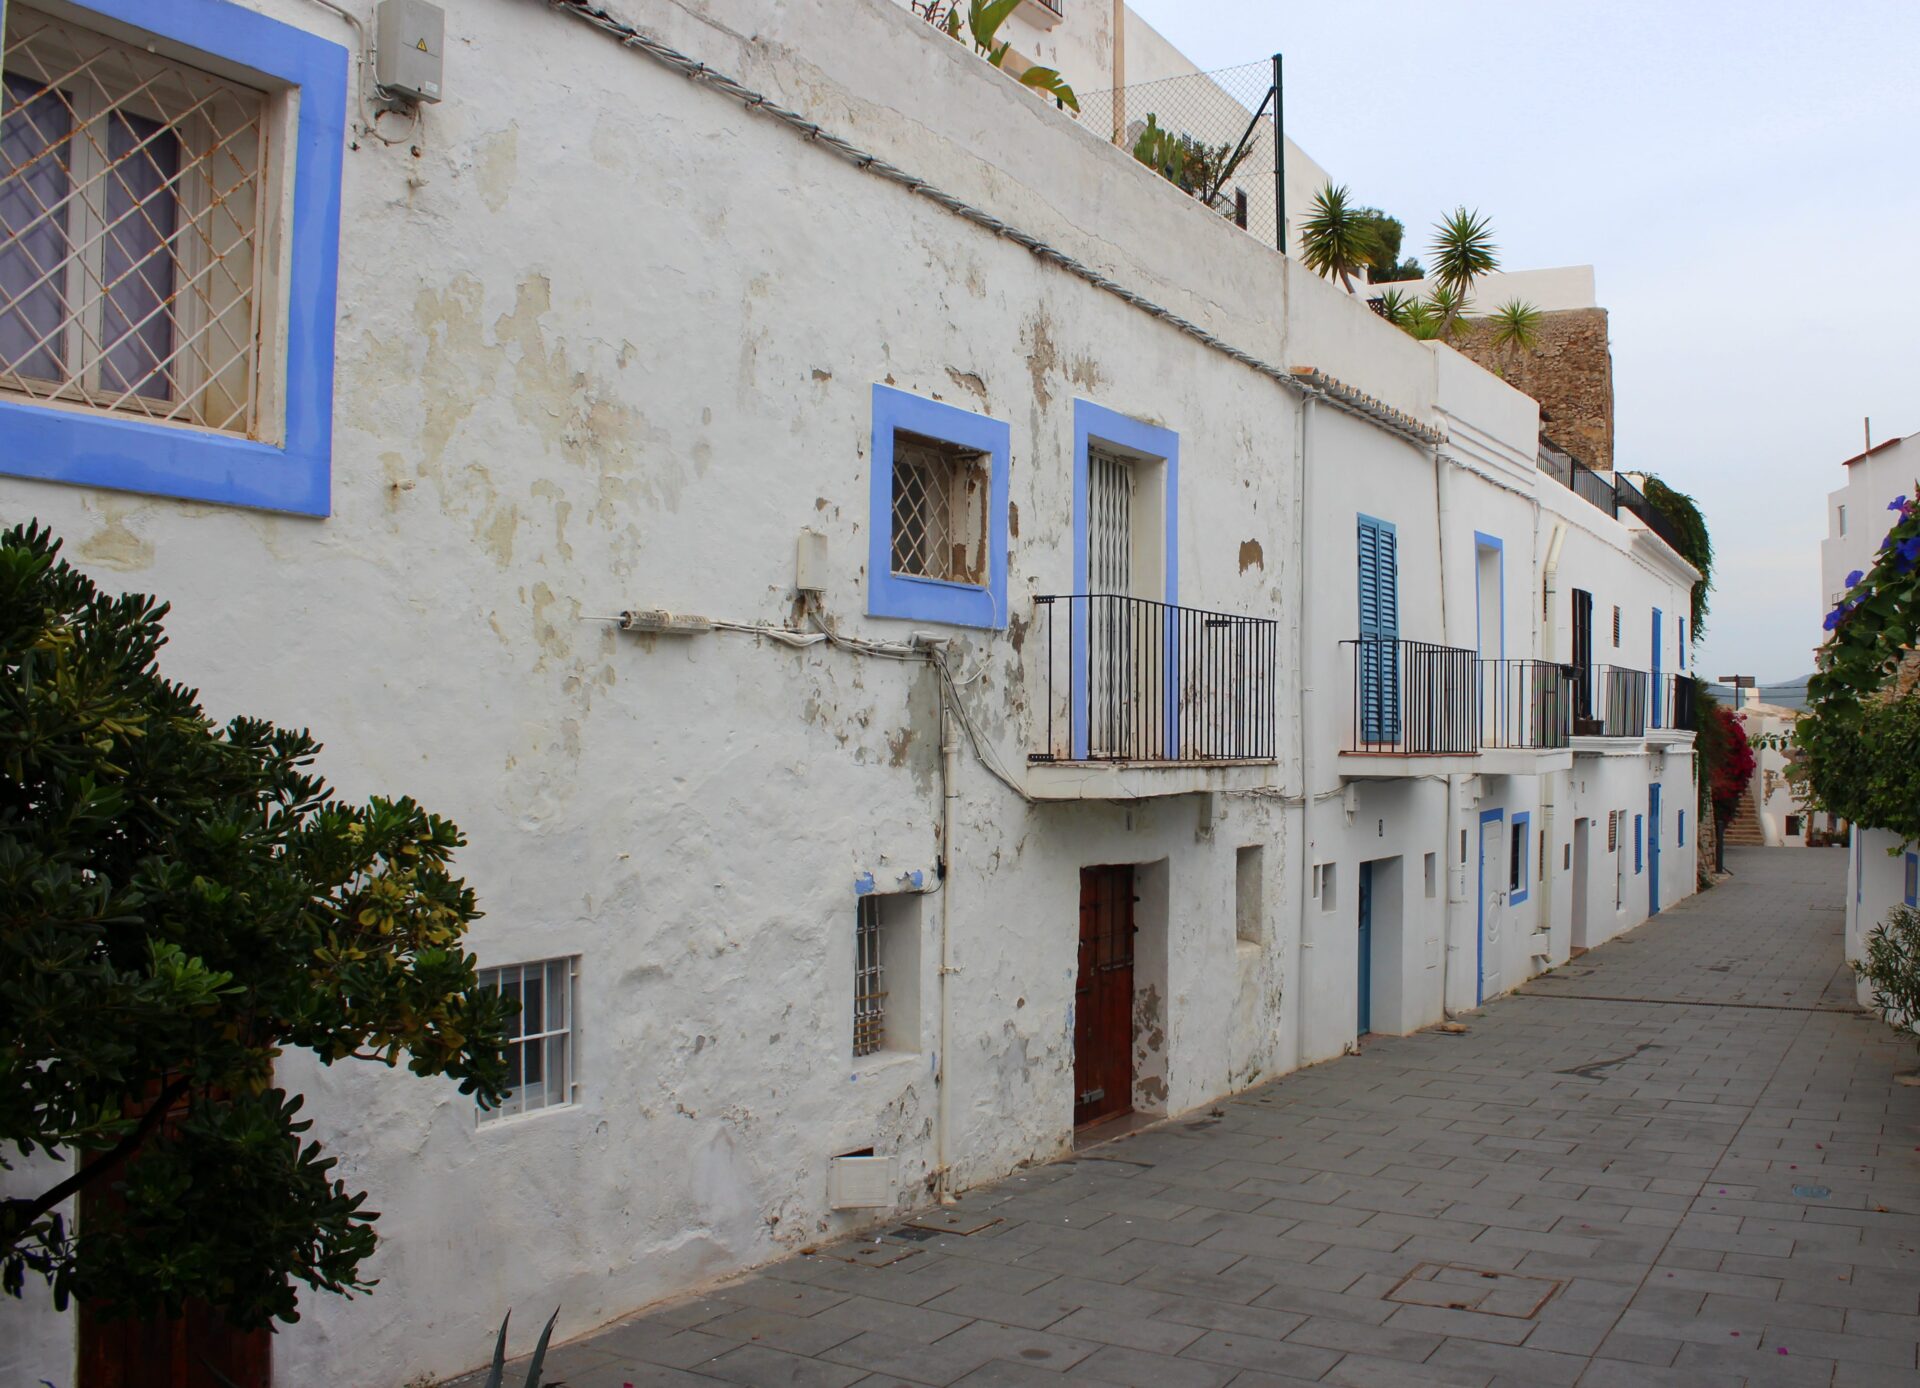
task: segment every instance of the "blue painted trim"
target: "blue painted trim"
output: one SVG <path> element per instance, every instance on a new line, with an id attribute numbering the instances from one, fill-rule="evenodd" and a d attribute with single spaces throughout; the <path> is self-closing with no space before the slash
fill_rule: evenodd
<path id="1" fill-rule="evenodd" d="M 999 631 L 1007 626 L 1008 528 L 1010 433 L 1008 423 L 876 383 L 872 388 L 870 499 L 867 614 Z M 990 481 L 988 503 L 988 582 L 984 585 L 963 584 L 892 573 L 893 441 L 896 429 L 977 450 L 990 456 Z"/>
<path id="2" fill-rule="evenodd" d="M 1500 627 L 1496 658 L 1505 659 L 1505 640 L 1506 599 L 1504 575 L 1504 543 L 1502 538 L 1475 530 L 1474 535 L 1476 550 L 1476 605 L 1475 609 L 1476 625 L 1476 650 L 1483 649 L 1482 634 L 1480 629 L 1479 577 L 1478 550 L 1491 549 L 1499 555 L 1497 570 L 1499 623 Z"/>
<path id="3" fill-rule="evenodd" d="M 1649 868 L 1649 916 L 1659 915 L 1661 909 L 1660 892 L 1661 825 L 1662 813 L 1661 809 L 1662 785 L 1656 782 L 1649 785 L 1649 798 L 1647 852 Z"/>
<path id="4" fill-rule="evenodd" d="M 1176 431 L 1146 423 L 1084 399 L 1074 399 L 1072 550 L 1073 572 L 1067 592 L 1083 592 L 1087 583 L 1089 552 L 1089 445 L 1096 440 L 1124 452 L 1159 460 L 1164 468 L 1163 600 L 1170 605 L 1178 604 L 1178 513 L 1179 437 Z M 1069 648 L 1077 654 L 1071 673 L 1073 708 L 1086 709 L 1088 696 L 1086 604 L 1072 603 Z M 1072 755 L 1076 761 L 1087 758 L 1089 731 L 1086 718 L 1077 720 Z M 1166 679 L 1167 705 L 1163 713 L 1171 736 L 1177 716 L 1177 679 Z M 1178 653 L 1170 631 L 1165 647 L 1168 663 L 1178 660 Z"/>
<path id="5" fill-rule="evenodd" d="M 875 880 L 871 872 L 865 872 L 858 875 L 854 882 L 854 890 L 857 897 L 872 894 L 877 890 Z"/>
<path id="6" fill-rule="evenodd" d="M 1656 728 L 1661 726 L 1660 680 L 1662 672 L 1662 636 L 1663 618 L 1662 609 L 1656 606 L 1652 609 L 1651 632 L 1651 663 L 1652 685 L 1649 702 L 1650 709 L 1649 725 Z"/>
<path id="7" fill-rule="evenodd" d="M 1676 847 L 1686 847 L 1685 833 L 1686 825 L 1686 812 L 1683 808 L 1677 812 L 1677 824 Z"/>
<path id="8" fill-rule="evenodd" d="M 1644 831 L 1644 816 L 1637 813 L 1634 817 L 1634 834 L 1635 874 L 1640 875 L 1644 869 L 1643 845 Z"/>
<path id="9" fill-rule="evenodd" d="M 83 410 L 0 399 L 0 474 L 316 516 L 329 515 L 341 171 L 346 127 L 348 52 L 343 46 L 223 0 L 77 0 L 80 8 L 256 72 L 272 83 L 299 88 L 298 123 L 294 140 L 282 445 Z"/>
<path id="10" fill-rule="evenodd" d="M 1686 626 L 1687 618 L 1676 618 L 1677 644 L 1677 668 L 1683 671 L 1687 668 L 1687 655 Z"/>
<path id="11" fill-rule="evenodd" d="M 1513 814 L 1512 828 L 1518 830 L 1525 826 L 1524 831 L 1515 836 L 1510 834 L 1510 841 L 1518 844 L 1518 859 L 1520 870 L 1518 874 L 1518 885 L 1509 897 L 1509 904 L 1521 904 L 1529 899 L 1532 867 L 1531 856 L 1532 847 L 1529 835 L 1531 831 L 1531 815 L 1527 810 Z M 1511 863 L 1509 868 L 1510 884 L 1514 879 Z"/>
<path id="12" fill-rule="evenodd" d="M 1476 973 L 1476 1007 L 1484 1000 L 1485 912 L 1486 897 L 1485 880 L 1486 865 L 1484 827 L 1488 822 L 1505 820 L 1504 808 L 1481 811 L 1479 818 L 1480 831 L 1478 851 L 1479 889 L 1477 904 Z"/>
<path id="13" fill-rule="evenodd" d="M 1910 907 L 1920 906 L 1920 855 L 1910 851 L 1905 854 L 1904 865 L 1903 902 Z"/>

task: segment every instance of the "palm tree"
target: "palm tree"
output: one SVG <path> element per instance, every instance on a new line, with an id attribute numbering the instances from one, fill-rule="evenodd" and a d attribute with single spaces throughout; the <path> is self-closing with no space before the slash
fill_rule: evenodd
<path id="1" fill-rule="evenodd" d="M 1432 278 L 1438 286 L 1450 289 L 1464 302 L 1477 278 L 1498 268 L 1498 249 L 1493 240 L 1488 219 L 1461 206 L 1434 227 Z"/>
<path id="2" fill-rule="evenodd" d="M 1495 348 L 1531 352 L 1537 347 L 1539 330 L 1544 315 L 1535 305 L 1514 298 L 1499 307 L 1487 320 L 1491 329 L 1490 340 Z"/>
<path id="3" fill-rule="evenodd" d="M 1466 300 L 1462 292 L 1443 281 L 1433 289 L 1425 302 L 1433 321 L 1435 337 L 1451 337 L 1465 317 Z"/>
<path id="4" fill-rule="evenodd" d="M 1309 215 L 1300 224 L 1301 259 L 1306 266 L 1321 276 L 1337 278 L 1345 289 L 1351 294 L 1355 275 L 1362 273 L 1379 251 L 1377 228 L 1372 218 L 1349 203 L 1349 189 L 1328 183 L 1314 196 Z"/>

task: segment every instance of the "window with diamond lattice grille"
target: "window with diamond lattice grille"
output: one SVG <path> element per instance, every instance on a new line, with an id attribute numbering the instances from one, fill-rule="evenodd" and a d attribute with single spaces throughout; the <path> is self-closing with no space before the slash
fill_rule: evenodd
<path id="1" fill-rule="evenodd" d="M 892 505 L 892 571 L 898 574 L 973 585 L 984 584 L 987 562 L 987 504 L 990 464 L 986 454 L 901 431 L 894 435 Z"/>
<path id="2" fill-rule="evenodd" d="M 15 4 L 7 5 L 0 101 L 0 391 L 240 434 L 258 431 L 267 126 L 265 94 Z"/>

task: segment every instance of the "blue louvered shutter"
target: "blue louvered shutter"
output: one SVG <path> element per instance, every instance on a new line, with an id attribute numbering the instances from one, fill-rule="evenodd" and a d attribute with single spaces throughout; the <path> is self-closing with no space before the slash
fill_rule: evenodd
<path id="1" fill-rule="evenodd" d="M 1393 744 L 1400 734 L 1398 635 L 1397 536 L 1392 525 L 1361 516 L 1357 528 L 1358 611 L 1359 619 L 1358 669 L 1362 743 L 1369 744 Z"/>

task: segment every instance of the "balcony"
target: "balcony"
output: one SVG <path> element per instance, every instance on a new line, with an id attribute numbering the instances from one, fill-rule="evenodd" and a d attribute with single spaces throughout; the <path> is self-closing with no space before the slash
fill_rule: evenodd
<path id="1" fill-rule="evenodd" d="M 1276 689 L 1279 623 L 1116 595 L 1038 596 L 1034 637 L 1042 644 L 1043 679 L 1040 747 L 1029 755 L 1028 791 L 1041 799 L 1177 794 L 1265 783 L 1278 753 Z"/>
<path id="2" fill-rule="evenodd" d="M 1574 667 L 1574 734 L 1580 738 L 1643 739 L 1648 725 L 1649 674 L 1643 671 L 1607 665 Z"/>
<path id="3" fill-rule="evenodd" d="M 1340 759 L 1342 775 L 1365 779 L 1437 774 L 1532 774 L 1571 766 L 1577 739 L 1585 752 L 1639 753 L 1648 741 L 1678 742 L 1695 727 L 1692 680 L 1608 666 L 1581 667 L 1528 659 L 1482 659 L 1474 650 L 1386 638 L 1362 638 L 1342 643 L 1351 667 L 1352 717 L 1350 740 Z"/>

